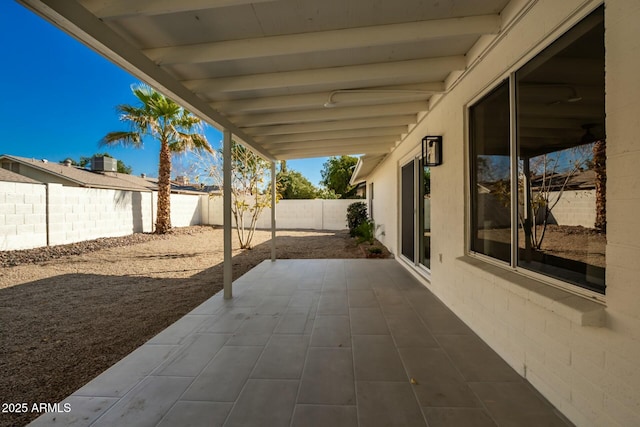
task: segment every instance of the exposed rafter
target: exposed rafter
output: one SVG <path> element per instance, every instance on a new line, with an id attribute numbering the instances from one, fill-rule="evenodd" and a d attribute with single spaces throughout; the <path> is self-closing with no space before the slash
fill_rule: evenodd
<path id="1" fill-rule="evenodd" d="M 321 157 L 337 155 L 356 155 L 365 153 L 374 154 L 384 154 L 389 152 L 392 146 L 385 144 L 377 145 L 366 144 L 362 145 L 348 145 L 333 147 L 318 147 L 305 149 L 293 148 L 290 150 L 284 150 L 274 153 L 275 157 L 279 160 L 310 157 Z"/>
<path id="2" fill-rule="evenodd" d="M 257 141 L 266 146 L 271 146 L 275 144 L 310 141 L 318 141 L 349 138 L 360 137 L 370 137 L 400 135 L 407 132 L 407 126 L 390 126 L 392 127 L 365 128 L 346 130 L 300 133 L 256 138 Z"/>
<path id="3" fill-rule="evenodd" d="M 258 74 L 254 75 L 236 76 L 208 79 L 191 80 L 183 82 L 187 88 L 200 93 L 208 94 L 249 91 L 284 88 L 290 90 L 308 87 L 307 93 L 315 90 L 370 87 L 375 85 L 404 84 L 442 81 L 442 77 L 454 70 L 465 69 L 466 63 L 464 56 L 443 57 L 361 65 Z"/>
<path id="4" fill-rule="evenodd" d="M 133 16 L 148 16 L 201 10 L 265 2 L 273 1 L 275 0 L 182 0 L 178 1 L 172 0 L 85 0 L 84 5 L 98 17 L 105 20 Z"/>
<path id="5" fill-rule="evenodd" d="M 275 113 L 235 116 L 230 118 L 233 122 L 241 126 L 262 126 L 329 121 L 335 120 L 374 117 L 380 117 L 416 113 L 419 111 L 426 111 L 428 108 L 428 103 L 424 102 L 412 102 L 390 105 L 381 105 L 358 107 L 332 108 L 328 108 L 320 110 L 310 110 L 282 113 Z"/>
<path id="6" fill-rule="evenodd" d="M 368 137 L 360 137 L 324 140 L 306 141 L 292 143 L 274 144 L 264 144 L 267 148 L 275 153 L 280 151 L 292 148 L 310 148 L 329 147 L 355 145 L 361 145 L 365 144 L 374 145 L 385 144 L 387 147 L 392 145 L 398 137 L 390 136 L 372 136 Z"/>
<path id="7" fill-rule="evenodd" d="M 195 63 L 213 62 L 326 51 L 341 49 L 353 49 L 410 42 L 424 41 L 437 38 L 468 35 L 496 34 L 500 29 L 500 15 L 483 15 L 466 17 L 374 26 L 317 32 L 207 43 L 184 46 L 148 49 L 143 52 L 158 64 Z"/>
<path id="8" fill-rule="evenodd" d="M 507 8 L 508 0 L 457 0 L 455 10 L 446 10 L 436 3 L 419 0 L 404 0 L 372 9 L 369 0 L 319 2 L 315 0 L 53 0 L 18 0 L 139 78 L 173 99 L 218 129 L 232 133 L 235 139 L 269 159 L 341 154 L 388 153 L 428 109 L 433 100 L 447 94 L 457 83 L 456 76 L 467 74 L 467 70 L 516 15 Z M 561 104 L 585 108 L 593 99 L 585 89 L 562 89 L 561 97 L 554 96 L 555 87 L 542 94 L 534 89 L 527 99 L 543 108 Z M 543 110 L 536 110 L 522 120 L 542 118 Z M 549 69 L 565 66 L 551 61 L 543 65 Z"/>
<path id="9" fill-rule="evenodd" d="M 362 91 L 355 90 L 351 92 L 345 91 L 333 95 L 332 99 L 336 104 L 353 106 L 358 105 L 396 103 L 405 101 L 426 100 L 433 94 L 444 92 L 444 86 L 442 82 L 392 86 L 377 88 L 368 88 Z M 210 105 L 220 111 L 224 111 L 230 114 L 245 113 L 254 113 L 284 111 L 294 111 L 302 109 L 309 109 L 321 107 L 328 101 L 333 93 L 329 91 L 304 94 L 232 100 L 216 102 Z"/>
<path id="10" fill-rule="evenodd" d="M 235 124 L 231 122 L 224 116 L 212 108 L 194 93 L 188 90 L 162 69 L 155 64 L 116 33 L 103 22 L 75 1 L 59 0 L 49 0 L 45 3 L 37 0 L 22 0 L 23 3 L 76 37 L 112 61 L 173 99 L 178 100 L 181 105 L 204 120 L 220 129 L 226 128 L 256 152 L 268 159 L 273 159 L 272 155 L 257 144 Z"/>
<path id="11" fill-rule="evenodd" d="M 243 131 L 250 135 L 261 135 L 265 136 L 272 135 L 282 135 L 311 132 L 316 132 L 354 129 L 369 128 L 415 124 L 417 120 L 416 113 L 408 115 L 355 119 L 325 122 L 320 122 L 285 125 L 278 125 L 255 127 L 243 127 Z"/>

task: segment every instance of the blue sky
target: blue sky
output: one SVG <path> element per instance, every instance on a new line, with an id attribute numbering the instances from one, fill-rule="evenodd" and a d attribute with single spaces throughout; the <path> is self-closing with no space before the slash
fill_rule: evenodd
<path id="1" fill-rule="evenodd" d="M 70 157 L 75 159 L 106 151 L 133 168 L 135 174 L 145 173 L 150 176 L 157 176 L 157 161 L 159 145 L 152 140 L 145 141 L 143 149 L 99 147 L 98 142 L 106 133 L 127 128 L 118 118 L 114 107 L 119 104 L 135 104 L 136 100 L 129 87 L 138 80 L 68 35 L 13 1 L 1 1 L 0 6 L 0 56 L 2 60 L 2 95 L 0 99 L 0 153 L 56 161 Z M 299 171 L 317 186 L 321 178 L 320 171 L 326 158 L 287 161 L 288 167 Z M 222 134 L 209 126 L 205 132 L 212 145 L 219 146 Z"/>

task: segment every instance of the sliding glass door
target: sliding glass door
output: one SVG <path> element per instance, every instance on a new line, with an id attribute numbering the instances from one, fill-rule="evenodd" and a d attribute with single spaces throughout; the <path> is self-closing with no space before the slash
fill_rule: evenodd
<path id="1" fill-rule="evenodd" d="M 416 265 L 421 264 L 429 269 L 431 254 L 431 217 L 430 213 L 431 193 L 430 167 L 425 166 L 421 158 L 416 158 L 401 167 L 401 254 Z"/>
<path id="2" fill-rule="evenodd" d="M 415 261 L 415 195 L 414 191 L 415 185 L 414 170 L 415 168 L 413 160 L 401 168 L 401 253 L 411 261 Z"/>

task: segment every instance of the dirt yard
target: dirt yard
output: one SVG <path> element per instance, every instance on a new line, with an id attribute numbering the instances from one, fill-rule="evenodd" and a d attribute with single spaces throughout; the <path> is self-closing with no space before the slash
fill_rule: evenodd
<path id="1" fill-rule="evenodd" d="M 222 283 L 223 240 L 222 230 L 209 227 L 189 227 L 167 237 L 152 238 L 146 242 L 102 249 L 90 245 L 90 252 L 53 259 L 48 253 L 38 255 L 36 263 L 24 263 L 20 255 L 11 254 L 12 263 L 0 269 L 0 370 L 0 403 L 57 403 L 221 289 Z M 278 231 L 277 244 L 279 258 L 359 258 L 364 255 L 346 232 Z M 270 231 L 256 231 L 252 250 L 233 249 L 233 272 L 234 280 L 270 256 Z M 0 426 L 20 426 L 37 417 L 38 413 L 18 414 L 0 413 Z"/>

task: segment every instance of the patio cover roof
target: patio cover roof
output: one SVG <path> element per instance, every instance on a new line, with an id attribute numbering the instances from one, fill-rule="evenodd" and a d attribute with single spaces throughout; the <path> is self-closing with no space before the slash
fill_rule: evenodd
<path id="1" fill-rule="evenodd" d="M 406 0 L 386 1 L 356 0 L 68 0 L 18 0 L 25 5 L 220 129 L 227 129 L 239 140 L 270 160 L 350 154 L 384 155 L 392 150 L 438 98 L 453 86 L 507 27 L 534 2 L 530 0 L 467 0 L 445 1 Z"/>

